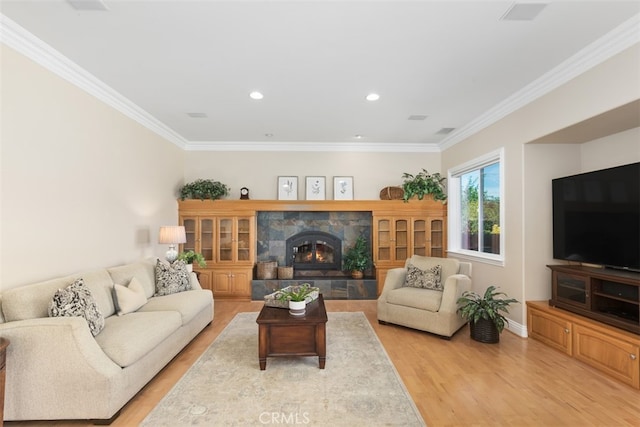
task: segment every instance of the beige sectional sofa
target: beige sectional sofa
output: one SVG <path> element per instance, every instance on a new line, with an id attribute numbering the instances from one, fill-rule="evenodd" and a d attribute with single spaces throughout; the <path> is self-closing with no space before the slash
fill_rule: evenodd
<path id="1" fill-rule="evenodd" d="M 1 295 L 0 336 L 8 339 L 4 420 L 39 420 L 78 419 L 111 420 L 130 399 L 140 390 L 213 319 L 213 297 L 211 291 L 201 289 L 194 273 L 190 275 L 192 290 L 155 297 L 155 260 L 147 260 L 125 265 L 82 273 L 8 290 Z M 81 277 L 104 317 L 104 329 L 94 337 L 83 317 L 48 317 L 48 307 L 56 291 L 69 285 Z M 142 287 L 148 301 L 136 311 L 118 316 L 112 293 L 114 283 L 126 286 L 134 276 Z"/>

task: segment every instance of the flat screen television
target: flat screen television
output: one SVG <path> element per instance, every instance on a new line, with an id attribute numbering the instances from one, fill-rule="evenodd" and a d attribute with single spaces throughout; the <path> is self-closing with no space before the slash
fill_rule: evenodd
<path id="1" fill-rule="evenodd" d="M 558 259 L 602 265 L 607 267 L 640 271 L 640 162 L 556 179 L 552 179 L 553 207 L 553 258 Z"/>

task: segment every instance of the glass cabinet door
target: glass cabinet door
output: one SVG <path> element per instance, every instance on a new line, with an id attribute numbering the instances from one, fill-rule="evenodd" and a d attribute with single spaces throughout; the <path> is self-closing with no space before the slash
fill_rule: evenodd
<path id="1" fill-rule="evenodd" d="M 237 219 L 237 235 L 236 239 L 237 243 L 237 261 L 249 261 L 251 258 L 251 226 L 252 222 L 250 218 L 241 217 Z"/>
<path id="2" fill-rule="evenodd" d="M 218 261 L 222 262 L 227 261 L 233 261 L 234 250 L 233 245 L 233 218 L 219 218 L 218 221 L 218 249 Z"/>
<path id="3" fill-rule="evenodd" d="M 183 218 L 182 223 L 185 229 L 186 242 L 182 246 L 181 251 L 192 251 L 197 252 L 197 241 L 196 218 Z"/>
<path id="4" fill-rule="evenodd" d="M 443 224 L 443 220 L 439 219 L 435 219 L 430 221 L 431 236 L 430 241 L 430 256 L 437 257 L 444 257 L 444 247 Z"/>
<path id="5" fill-rule="evenodd" d="M 207 262 L 208 261 L 214 261 L 214 241 L 215 237 L 214 228 L 214 220 L 210 218 L 202 218 L 199 223 L 200 227 L 199 238 L 200 247 L 200 251 Z"/>
<path id="6" fill-rule="evenodd" d="M 422 219 L 415 219 L 412 221 L 413 227 L 413 239 L 412 244 L 413 254 L 418 255 L 424 256 L 428 256 L 429 254 L 427 246 L 428 239 L 427 238 L 427 221 Z"/>
<path id="7" fill-rule="evenodd" d="M 409 238 L 408 221 L 405 219 L 397 219 L 394 221 L 395 229 L 395 260 L 406 260 L 409 256 L 408 257 L 409 245 Z"/>
<path id="8" fill-rule="evenodd" d="M 391 221 L 388 219 L 378 219 L 377 222 L 377 261 L 391 261 Z"/>

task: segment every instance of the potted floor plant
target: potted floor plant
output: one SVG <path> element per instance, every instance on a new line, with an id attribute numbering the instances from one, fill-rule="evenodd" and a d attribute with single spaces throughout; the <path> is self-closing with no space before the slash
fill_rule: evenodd
<path id="1" fill-rule="evenodd" d="M 364 277 L 364 272 L 369 266 L 371 262 L 371 258 L 368 246 L 367 241 L 362 235 L 356 239 L 353 247 L 348 249 L 343 258 L 344 266 L 344 270 L 350 271 L 354 279 L 360 279 Z"/>
<path id="2" fill-rule="evenodd" d="M 305 283 L 298 286 L 292 286 L 285 290 L 281 290 L 278 295 L 278 299 L 281 301 L 288 301 L 290 315 L 303 315 L 306 311 L 306 299 L 315 289 L 311 287 L 309 283 Z"/>
<path id="3" fill-rule="evenodd" d="M 404 191 L 403 199 L 406 202 L 413 197 L 417 197 L 420 201 L 427 195 L 431 194 L 434 200 L 445 202 L 447 198 L 444 186 L 444 182 L 446 178 L 442 177 L 439 173 L 430 174 L 426 169 L 422 169 L 422 171 L 415 175 L 404 173 L 402 177 L 404 179 L 402 187 Z"/>
<path id="4" fill-rule="evenodd" d="M 183 260 L 187 265 L 187 269 L 191 272 L 193 269 L 193 263 L 197 263 L 200 268 L 206 267 L 206 263 L 205 259 L 203 255 L 192 250 L 181 252 L 178 256 L 178 260 Z"/>
<path id="5" fill-rule="evenodd" d="M 500 335 L 508 321 L 502 313 L 508 313 L 508 308 L 510 304 L 519 302 L 515 299 L 507 298 L 505 293 L 497 291 L 496 287 L 492 285 L 488 287 L 483 296 L 470 291 L 465 291 L 457 301 L 459 307 L 458 311 L 464 319 L 469 320 L 471 338 L 477 341 L 487 343 L 498 343 Z"/>

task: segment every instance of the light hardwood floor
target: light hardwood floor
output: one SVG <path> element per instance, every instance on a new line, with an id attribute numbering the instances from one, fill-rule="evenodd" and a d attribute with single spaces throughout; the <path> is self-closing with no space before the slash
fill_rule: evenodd
<path id="1" fill-rule="evenodd" d="M 507 331 L 502 333 L 500 344 L 481 344 L 470 339 L 467 326 L 448 341 L 426 333 L 391 325 L 379 325 L 376 321 L 376 301 L 326 301 L 327 311 L 362 311 L 366 315 L 407 387 L 428 426 L 640 426 L 640 391 L 615 381 L 587 366 L 534 340 L 521 338 Z M 111 426 L 136 426 L 181 377 L 238 312 L 260 311 L 262 302 L 235 302 L 215 300 L 215 320 L 136 396 L 132 399 Z M 71 422 L 6 422 L 5 426 L 31 426 L 54 425 L 83 426 L 92 424 L 85 421 Z"/>

